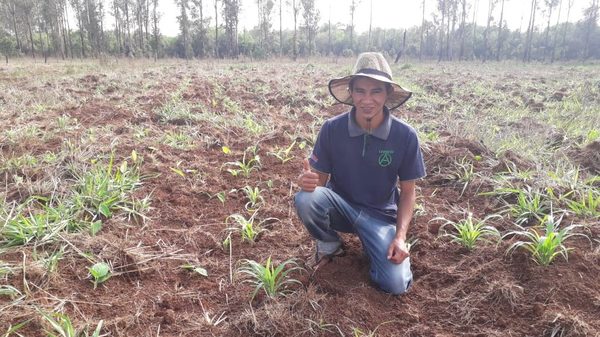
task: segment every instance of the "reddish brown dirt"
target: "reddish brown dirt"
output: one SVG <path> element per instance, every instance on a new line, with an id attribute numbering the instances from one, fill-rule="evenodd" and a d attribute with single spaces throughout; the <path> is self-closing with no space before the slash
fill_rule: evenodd
<path id="1" fill-rule="evenodd" d="M 44 329 L 51 328 L 36 313 L 36 308 L 65 311 L 78 326 L 104 320 L 104 333 L 111 336 L 324 336 L 353 335 L 354 328 L 384 336 L 599 336 L 600 292 L 596 283 L 600 278 L 600 254 L 586 239 L 575 239 L 568 244 L 574 249 L 567 262 L 561 259 L 546 268 L 537 265 L 521 251 L 506 256 L 511 240 L 496 246 L 478 246 L 472 253 L 439 236 L 439 222 L 430 221 L 437 216 L 457 220 L 459 209 L 471 209 L 478 218 L 499 211 L 503 204 L 493 197 L 477 194 L 494 188 L 482 178 L 465 187 L 445 175 L 455 160 L 472 160 L 478 172 L 490 175 L 512 163 L 523 168 L 531 164 L 511 152 L 498 157 L 477 141 L 448 136 L 424 149 L 429 176 L 419 183 L 418 202 L 425 211 L 416 215 L 408 236 L 418 240 L 410 253 L 415 282 L 407 295 L 391 297 L 372 286 L 368 278 L 368 265 L 357 238 L 344 234 L 348 254 L 334 260 L 312 275 L 308 272 L 291 274 L 303 283 L 293 287 L 294 293 L 272 301 L 260 293 L 254 301 L 249 301 L 252 288 L 233 273 L 243 258 L 263 261 L 270 255 L 276 263 L 295 257 L 302 264 L 312 256 L 312 242 L 293 211 L 292 200 L 305 151 L 295 148 L 293 159 L 283 164 L 267 153 L 277 146 L 286 146 L 291 142 L 286 134 L 310 126 L 315 117 L 305 112 L 309 105 L 325 118 L 345 110 L 340 106 L 331 106 L 319 101 L 327 97 L 323 90 L 314 99 L 300 92 L 289 112 L 299 118 L 295 120 L 280 113 L 292 97 L 280 90 L 293 81 L 295 89 L 322 86 L 333 74 L 318 69 L 293 68 L 258 70 L 251 66 L 222 76 L 221 84 L 242 76 L 250 80 L 226 87 L 224 93 L 240 104 L 244 110 L 275 122 L 275 131 L 255 139 L 239 129 L 223 129 L 204 121 L 192 123 L 192 128 L 202 135 L 190 150 L 178 150 L 157 142 L 162 132 L 181 126 L 158 122 L 155 110 L 177 86 L 183 73 L 191 81 L 183 96 L 186 101 L 210 106 L 215 80 L 186 64 L 175 67 L 147 71 L 135 86 L 126 87 L 100 73 L 53 81 L 49 85 L 70 95 L 89 97 L 94 89 L 105 92 L 77 106 L 50 111 L 36 122 L 52 131 L 57 117 L 65 114 L 78 120 L 82 127 L 56 135 L 45 142 L 31 141 L 18 144 L 2 144 L 3 155 L 58 151 L 63 139 L 80 137 L 86 129 L 104 125 L 106 132 L 97 134 L 96 151 L 108 151 L 110 143 L 118 139 L 117 156 L 125 159 L 134 148 L 145 160 L 142 171 L 149 176 L 135 195 L 152 195 L 152 209 L 146 224 L 138 224 L 118 216 L 107 220 L 102 231 L 94 238 L 85 233 L 64 234 L 70 245 L 110 262 L 117 275 L 94 290 L 87 274 L 87 260 L 70 250 L 59 263 L 59 272 L 47 275 L 43 270 L 30 269 L 11 276 L 8 283 L 27 294 L 23 303 L 8 308 L 9 299 L 0 296 L 0 333 L 11 324 L 32 319 L 20 332 L 25 336 L 44 336 Z M 221 244 L 227 234 L 226 218 L 233 213 L 244 213 L 245 196 L 239 189 L 246 185 L 262 187 L 265 201 L 258 220 L 273 218 L 253 245 L 234 235 L 231 258 Z M 233 177 L 222 168 L 224 163 L 240 159 L 246 146 L 258 144 L 263 166 L 248 177 Z M 32 260 L 33 247 L 29 246 L 1 254 L 1 260 L 17 265 Z M 209 277 L 195 275 L 179 267 L 188 261 L 206 267 Z M 25 188 L 7 190 L 8 200 L 22 200 L 28 196 Z M 257 85 L 266 85 L 265 105 L 250 94 Z M 151 136 L 140 140 L 132 135 L 134 126 L 148 127 Z M 182 178 L 170 169 L 180 167 L 197 172 Z M 505 231 L 512 228 L 507 217 L 493 225 Z M 163 82 L 144 91 L 138 89 L 153 78 Z M 453 88 L 432 83 L 431 88 L 450 94 Z M 215 320 L 222 314 L 224 321 L 217 325 L 208 324 L 205 313 Z M 3 172 L 2 179 L 12 186 L 12 172 Z M 222 204 L 214 195 L 225 190 L 227 200 Z M 224 144 L 233 150 L 228 156 L 220 150 Z M 11 119 L 2 122 L 2 130 L 9 130 Z M 121 100 L 129 97 L 135 105 L 127 106 Z M 35 169 L 18 173 L 30 177 Z M 399 118 L 414 112 L 400 110 Z M 56 249 L 59 243 L 39 248 Z M 593 227 L 588 234 L 599 235 Z M 219 102 L 214 110 L 224 109 Z"/>

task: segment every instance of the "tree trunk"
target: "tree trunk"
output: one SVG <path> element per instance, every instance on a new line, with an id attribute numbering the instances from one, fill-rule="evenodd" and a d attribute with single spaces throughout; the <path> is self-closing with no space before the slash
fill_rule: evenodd
<path id="1" fill-rule="evenodd" d="M 279 29 L 280 45 L 280 49 L 279 56 L 282 57 L 283 55 L 283 43 L 282 24 L 282 6 L 283 0 L 280 0 L 279 6 L 280 12 L 280 25 Z"/>
<path id="2" fill-rule="evenodd" d="M 368 40 L 368 50 L 371 50 L 371 42 L 372 24 L 372 20 L 373 16 L 372 13 L 373 7 L 372 0 L 370 2 L 370 12 L 369 23 Z"/>
<path id="3" fill-rule="evenodd" d="M 12 19 L 13 26 L 13 30 L 15 34 L 16 43 L 17 45 L 17 49 L 18 49 L 20 53 L 22 49 L 21 41 L 20 41 L 17 27 L 16 16 L 16 5 L 14 2 L 8 4 L 9 11 L 11 15 Z"/>
<path id="4" fill-rule="evenodd" d="M 464 56 L 465 39 L 466 35 L 465 33 L 466 25 L 466 0 L 462 0 L 462 11 L 461 26 L 460 31 L 461 29 L 461 42 L 459 54 L 459 60 L 463 60 Z"/>
<path id="5" fill-rule="evenodd" d="M 403 34 L 403 38 L 402 45 L 399 51 L 396 56 L 394 63 L 397 64 L 401 57 L 404 50 L 405 50 L 406 38 L 406 29 Z"/>
<path id="6" fill-rule="evenodd" d="M 555 55 L 557 39 L 558 37 L 559 25 L 562 9 L 562 0 L 560 0 L 559 5 L 558 15 L 555 27 L 555 32 L 554 32 L 552 48 L 551 53 L 551 62 L 552 64 L 555 60 Z"/>
<path id="7" fill-rule="evenodd" d="M 552 3 L 549 7 L 549 11 L 547 25 L 545 37 L 544 46 L 544 52 L 543 57 L 544 61 L 546 61 L 549 48 L 549 38 L 551 17 L 553 9 Z"/>
<path id="8" fill-rule="evenodd" d="M 155 62 L 156 62 L 158 58 L 159 42 L 159 38 L 158 19 L 157 10 L 158 0 L 153 0 L 153 16 L 154 28 L 153 26 L 154 34 L 154 58 Z M 201 25 L 202 23 L 202 14 L 201 16 Z"/>
<path id="9" fill-rule="evenodd" d="M 66 34 L 68 43 L 68 48 L 70 52 L 71 59 L 74 59 L 74 55 L 72 42 L 71 35 L 69 20 L 68 8 L 68 4 L 65 3 L 65 9 L 64 7 L 65 13 L 65 14 Z"/>
<path id="10" fill-rule="evenodd" d="M 293 60 L 296 61 L 297 59 L 297 48 L 296 43 L 297 45 L 297 17 L 298 9 L 296 6 L 296 0 L 293 0 L 293 4 L 292 2 L 293 8 L 294 25 L 293 44 Z"/>
<path id="11" fill-rule="evenodd" d="M 565 58 L 566 42 L 566 36 L 569 22 L 570 12 L 573 5 L 574 0 L 568 0 L 568 6 L 567 15 L 562 34 L 562 46 L 561 57 L 559 58 L 563 59 Z"/>
<path id="12" fill-rule="evenodd" d="M 501 7 L 501 12 L 500 16 L 498 34 L 497 41 L 496 60 L 500 62 L 500 56 L 503 39 L 502 38 L 503 17 L 505 0 L 502 0 Z"/>
<path id="13" fill-rule="evenodd" d="M 36 58 L 35 53 L 35 49 L 34 45 L 33 34 L 31 26 L 30 19 L 29 15 L 26 15 L 26 22 L 28 29 L 30 39 L 30 43 L 31 47 L 32 56 L 34 59 Z"/>
<path id="14" fill-rule="evenodd" d="M 422 56 L 424 44 L 423 40 L 424 36 L 425 20 L 425 8 L 426 2 L 427 1 L 423 0 L 422 5 L 422 21 L 420 35 L 420 43 L 419 56 L 419 60 L 422 60 Z"/>
<path id="15" fill-rule="evenodd" d="M 532 0 L 530 14 L 530 16 L 526 38 L 525 47 L 524 51 L 523 62 L 529 62 L 530 60 L 531 47 L 531 43 L 533 32 L 534 24 L 535 12 L 536 4 L 536 0 Z"/>
<path id="16" fill-rule="evenodd" d="M 214 5 L 215 11 L 215 58 L 219 58 L 218 41 L 218 0 L 215 0 L 215 7 Z"/>
<path id="17" fill-rule="evenodd" d="M 442 61 L 443 56 L 444 44 L 444 30 L 446 15 L 446 8 L 447 4 L 446 0 L 441 0 L 442 7 L 441 9 L 442 19 L 440 27 L 439 41 L 438 62 Z"/>
<path id="18" fill-rule="evenodd" d="M 472 23 L 473 28 L 472 39 L 472 58 L 475 58 L 476 38 L 476 19 L 479 1 L 480 0 L 475 0 L 474 7 Z"/>

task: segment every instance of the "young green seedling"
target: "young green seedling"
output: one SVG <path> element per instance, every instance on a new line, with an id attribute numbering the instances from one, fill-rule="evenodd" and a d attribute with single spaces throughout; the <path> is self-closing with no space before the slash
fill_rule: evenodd
<path id="1" fill-rule="evenodd" d="M 200 266 L 188 263 L 181 266 L 181 268 L 191 271 L 205 277 L 209 276 L 208 275 L 208 273 L 206 269 Z"/>
<path id="2" fill-rule="evenodd" d="M 256 210 L 258 205 L 262 203 L 264 199 L 261 194 L 262 190 L 257 187 L 251 187 L 247 185 L 247 186 L 243 187 L 242 190 L 245 194 L 248 200 L 249 201 L 245 204 L 245 208 L 250 211 L 252 211 Z"/>
<path id="3" fill-rule="evenodd" d="M 435 220 L 443 220 L 447 221 L 439 228 L 442 230 L 449 225 L 454 229 L 454 233 L 446 233 L 442 235 L 452 238 L 452 242 L 458 242 L 469 250 L 473 250 L 478 241 L 488 242 L 488 238 L 500 238 L 500 232 L 494 227 L 486 225 L 486 222 L 494 218 L 500 218 L 500 215 L 495 215 L 489 216 L 482 220 L 473 219 L 472 213 L 469 212 L 467 218 L 456 222 L 440 218 L 432 219 Z"/>
<path id="4" fill-rule="evenodd" d="M 243 241 L 248 241 L 252 243 L 256 240 L 258 236 L 263 230 L 260 226 L 260 224 L 267 220 L 264 220 L 260 223 L 255 223 L 257 212 L 255 211 L 250 218 L 246 219 L 243 215 L 239 214 L 233 214 L 226 218 L 226 223 L 231 219 L 237 223 L 239 227 L 229 227 L 228 229 L 231 231 L 240 231 Z"/>
<path id="5" fill-rule="evenodd" d="M 293 259 L 289 259 L 276 266 L 271 261 L 271 257 L 268 258 L 264 265 L 252 260 L 242 260 L 242 266 L 238 269 L 238 273 L 249 277 L 242 282 L 250 283 L 255 286 L 251 299 L 253 299 L 262 288 L 269 298 L 275 298 L 280 295 L 284 296 L 290 291 L 284 288 L 291 284 L 301 284 L 301 282 L 287 276 L 294 271 L 304 270 Z M 288 265 L 292 267 L 286 269 Z"/>
<path id="6" fill-rule="evenodd" d="M 280 160 L 282 164 L 283 164 L 294 158 L 295 157 L 290 154 L 296 143 L 295 139 L 287 148 L 282 148 L 276 147 L 275 151 L 273 152 L 269 152 L 269 154 L 275 157 Z"/>
<path id="7" fill-rule="evenodd" d="M 103 262 L 97 262 L 92 266 L 88 268 L 89 273 L 92 278 L 92 281 L 94 285 L 94 289 L 96 289 L 98 284 L 101 284 L 108 280 L 111 276 L 111 268 L 107 263 Z"/>
<path id="8" fill-rule="evenodd" d="M 506 252 L 510 253 L 518 248 L 522 248 L 530 253 L 533 260 L 537 263 L 543 266 L 547 266 L 552 263 L 557 256 L 562 255 L 568 262 L 568 252 L 573 248 L 567 248 L 564 244 L 567 239 L 574 236 L 582 236 L 588 238 L 585 234 L 572 232 L 581 225 L 572 225 L 559 229 L 564 213 L 556 220 L 552 214 L 545 216 L 542 220 L 542 224 L 546 224 L 544 228 L 532 227 L 527 229 L 517 225 L 521 230 L 512 231 L 504 235 L 503 238 L 514 235 L 524 238 L 512 244 Z"/>

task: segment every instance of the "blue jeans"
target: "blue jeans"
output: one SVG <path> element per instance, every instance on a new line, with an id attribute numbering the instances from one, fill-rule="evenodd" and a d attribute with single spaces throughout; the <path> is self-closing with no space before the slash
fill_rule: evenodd
<path id="1" fill-rule="evenodd" d="M 336 247 L 342 241 L 337 232 L 356 233 L 360 239 L 364 250 L 370 261 L 370 276 L 372 281 L 385 291 L 394 294 L 401 294 L 406 292 L 412 281 L 412 273 L 410 269 L 410 261 L 408 257 L 400 264 L 395 264 L 387 259 L 387 251 L 395 235 L 396 227 L 394 223 L 389 223 L 372 217 L 349 203 L 330 189 L 323 187 L 318 187 L 312 192 L 301 191 L 295 195 L 295 206 L 298 214 L 304 225 L 312 236 L 320 243 L 330 247 Z"/>

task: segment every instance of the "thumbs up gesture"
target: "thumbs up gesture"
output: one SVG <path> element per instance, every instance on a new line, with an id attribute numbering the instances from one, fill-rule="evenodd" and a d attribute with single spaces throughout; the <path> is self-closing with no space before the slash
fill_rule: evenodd
<path id="1" fill-rule="evenodd" d="M 298 183 L 302 190 L 308 192 L 313 192 L 318 185 L 319 181 L 319 177 L 318 173 L 312 171 L 309 163 L 308 159 L 305 158 L 303 162 L 303 170 L 299 178 Z"/>

